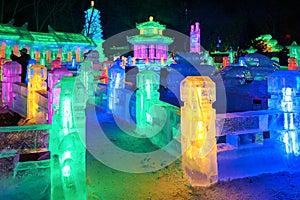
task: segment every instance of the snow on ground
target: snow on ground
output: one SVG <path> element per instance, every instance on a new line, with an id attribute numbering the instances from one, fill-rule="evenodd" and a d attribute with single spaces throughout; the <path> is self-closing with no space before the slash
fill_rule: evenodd
<path id="1" fill-rule="evenodd" d="M 300 199 L 300 173 L 291 174 L 286 172 L 281 172 L 273 174 L 263 174 L 258 176 L 232 180 L 228 179 L 206 188 L 192 188 L 182 171 L 180 158 L 158 170 L 154 170 L 150 172 L 140 173 L 124 172 L 108 166 L 87 151 L 87 200 L 94 200 L 164 200 L 247 200 L 284 200 L 288 199 L 293 200 Z M 87 115 L 87 142 L 87 147 L 95 150 L 100 149 L 100 145 L 107 145 L 109 142 L 98 144 L 95 142 L 88 142 L 93 140 L 97 141 L 97 136 L 98 125 L 101 125 L 107 138 L 115 145 L 127 151 L 138 152 L 150 152 L 158 149 L 146 140 L 140 140 L 129 136 L 116 128 L 111 116 L 99 111 Z M 10 180 L 0 180 L 0 200 L 38 200 L 49 199 L 50 185 L 49 175 L 47 170 L 38 176 L 24 176 L 20 179 Z M 147 158 L 146 160 L 141 159 L 141 163 L 132 163 L 132 166 L 139 165 L 138 167 L 152 168 L 151 159 Z M 111 151 L 101 153 L 106 154 L 115 153 Z M 99 118 L 99 122 L 95 119 Z"/>

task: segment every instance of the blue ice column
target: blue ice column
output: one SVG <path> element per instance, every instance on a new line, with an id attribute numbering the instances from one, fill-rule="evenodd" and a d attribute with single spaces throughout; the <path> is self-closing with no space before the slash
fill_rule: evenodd
<path id="1" fill-rule="evenodd" d="M 270 137 L 271 141 L 275 142 L 280 151 L 286 156 L 288 166 L 293 169 L 294 167 L 299 166 L 300 156 L 300 126 L 299 122 L 300 118 L 300 73 L 295 70 L 279 70 L 268 76 L 268 92 L 271 98 L 268 101 L 268 105 L 270 110 L 276 109 L 277 115 L 271 115 L 270 124 Z"/>
<path id="2" fill-rule="evenodd" d="M 30 59 L 28 63 L 27 68 L 26 76 L 25 83 L 28 84 L 29 80 L 28 78 L 29 74 L 30 67 L 34 64 L 35 64 L 38 62 L 34 59 Z"/>
<path id="3" fill-rule="evenodd" d="M 113 113 L 116 107 L 115 105 L 119 102 L 120 96 L 120 94 L 118 94 L 118 90 L 125 88 L 125 70 L 126 69 L 122 68 L 122 61 L 121 59 L 117 59 L 113 65 L 108 69 L 108 78 L 109 78 L 107 90 L 108 102 L 108 111 Z"/>

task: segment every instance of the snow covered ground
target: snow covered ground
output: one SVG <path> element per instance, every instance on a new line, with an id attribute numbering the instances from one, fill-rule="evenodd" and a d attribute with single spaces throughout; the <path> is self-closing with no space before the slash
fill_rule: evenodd
<path id="1" fill-rule="evenodd" d="M 101 111 L 88 109 L 87 122 L 87 199 L 93 200 L 97 199 L 106 200 L 113 200 L 117 199 L 124 200 L 184 200 L 188 199 L 195 200 L 248 200 L 300 199 L 300 173 L 291 174 L 286 172 L 280 172 L 272 174 L 263 174 L 259 176 L 241 178 L 233 180 L 227 179 L 207 188 L 192 188 L 182 171 L 180 158 L 175 159 L 170 164 L 166 164 L 162 161 L 169 158 L 161 158 L 160 163 L 156 160 L 152 160 L 148 153 L 159 149 L 146 139 L 140 139 L 133 137 L 129 133 L 125 133 L 118 128 L 110 115 Z M 0 180 L 0 200 L 36 200 L 49 199 L 50 186 L 49 171 L 45 170 L 30 176 L 23 175 L 21 179 L 7 180 Z M 131 163 L 120 163 L 121 159 L 111 163 L 107 162 L 110 158 L 122 158 L 115 149 L 117 147 L 128 152 L 141 153 L 142 155 L 139 160 Z M 133 170 L 131 172 L 119 170 L 124 169 L 128 170 L 131 166 Z M 144 168 L 145 172 L 138 171 L 133 172 Z M 100 134 L 98 130 L 103 131 L 104 134 Z M 162 164 L 158 170 L 156 167 Z M 102 142 L 98 142 L 100 138 Z M 104 158 L 108 160 L 100 160 Z M 103 139 L 105 136 L 107 140 Z"/>

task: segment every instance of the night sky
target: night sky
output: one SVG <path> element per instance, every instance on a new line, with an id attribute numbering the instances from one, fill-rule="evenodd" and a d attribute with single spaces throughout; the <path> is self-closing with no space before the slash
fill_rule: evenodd
<path id="1" fill-rule="evenodd" d="M 95 6 L 101 13 L 101 23 L 103 27 L 103 38 L 105 39 L 123 31 L 135 28 L 135 24 L 147 21 L 150 15 L 154 16 L 154 20 L 164 24 L 169 29 L 175 30 L 185 34 L 189 34 L 189 26 L 197 21 L 200 22 L 201 32 L 201 43 L 204 48 L 208 50 L 213 50 L 216 46 L 218 36 L 221 38 L 223 51 L 230 46 L 235 47 L 247 48 L 252 40 L 262 34 L 270 34 L 277 40 L 279 44 L 284 46 L 290 45 L 293 40 L 300 44 L 300 23 L 297 14 L 297 8 L 287 1 L 255 0 L 250 1 L 224 0 L 196 0 L 107 0 L 95 0 Z M 90 7 L 90 0 L 1 0 L 1 10 L 0 23 L 6 23 L 13 18 L 15 19 L 14 26 L 20 26 L 28 21 L 28 30 L 33 31 L 37 31 L 48 32 L 47 26 L 50 25 L 54 30 L 68 32 L 74 32 L 78 33 L 82 31 L 84 22 L 84 11 Z"/>

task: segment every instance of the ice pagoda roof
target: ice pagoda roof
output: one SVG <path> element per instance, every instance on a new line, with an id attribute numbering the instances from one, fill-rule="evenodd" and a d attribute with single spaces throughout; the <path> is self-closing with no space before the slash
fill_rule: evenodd
<path id="1" fill-rule="evenodd" d="M 167 45 L 171 44 L 174 40 L 172 38 L 160 35 L 153 35 L 149 36 L 145 35 L 134 35 L 136 36 L 131 36 L 127 37 L 127 41 L 132 44 L 167 44 Z"/>
<path id="2" fill-rule="evenodd" d="M 127 41 L 132 44 L 164 44 L 168 45 L 172 43 L 174 41 L 172 38 L 165 36 L 162 35 L 162 31 L 165 29 L 165 25 L 162 25 L 157 22 L 153 21 L 153 17 L 151 16 L 149 17 L 149 21 L 143 23 L 137 24 L 136 28 L 140 30 L 140 35 L 130 36 L 127 37 Z"/>
<path id="3" fill-rule="evenodd" d="M 153 21 L 153 17 L 151 15 L 149 18 L 149 21 L 141 23 L 138 24 L 137 22 L 136 27 L 137 29 L 148 28 L 156 28 L 160 30 L 164 30 L 166 26 L 164 25 L 162 25 L 158 22 Z"/>
<path id="4" fill-rule="evenodd" d="M 25 24 L 21 27 L 15 27 L 10 23 L 6 24 L 0 24 L 0 41 L 4 41 L 14 43 L 22 43 L 30 45 L 31 44 L 37 44 L 53 46 L 69 45 L 70 46 L 96 46 L 93 40 L 79 33 L 74 33 L 60 32 L 53 30 L 49 25 L 49 33 L 39 32 L 27 31 L 27 24 Z"/>
<path id="5" fill-rule="evenodd" d="M 293 41 L 291 45 L 289 46 L 285 46 L 289 49 L 293 49 L 291 48 L 298 49 L 300 48 L 300 47 L 297 43 L 296 41 Z"/>

